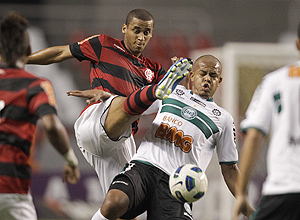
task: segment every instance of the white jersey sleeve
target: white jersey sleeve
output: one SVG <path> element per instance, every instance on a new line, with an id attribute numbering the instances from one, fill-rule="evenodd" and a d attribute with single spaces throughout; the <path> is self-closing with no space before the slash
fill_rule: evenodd
<path id="1" fill-rule="evenodd" d="M 244 132 L 249 128 L 255 128 L 259 130 L 264 134 L 266 134 L 269 132 L 272 116 L 271 111 L 272 113 L 272 89 L 268 83 L 264 78 L 260 85 L 256 88 L 255 92 L 248 108 L 246 112 L 246 118 L 241 122 L 240 126 L 243 132 Z"/>
<path id="2" fill-rule="evenodd" d="M 218 137 L 216 145 L 216 150 L 218 157 L 219 162 L 220 164 L 237 163 L 238 161 L 238 157 L 236 145 L 236 131 L 234 123 L 232 116 L 228 113 L 226 116 L 226 120 L 224 121 L 224 125 L 222 126 L 223 130 L 218 134 Z"/>

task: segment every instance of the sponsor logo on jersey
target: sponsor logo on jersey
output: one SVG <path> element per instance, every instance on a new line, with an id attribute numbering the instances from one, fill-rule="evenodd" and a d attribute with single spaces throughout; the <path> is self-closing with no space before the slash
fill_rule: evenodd
<path id="1" fill-rule="evenodd" d="M 189 99 L 204 107 L 206 106 L 206 104 L 197 99 L 193 97 L 192 97 Z"/>
<path id="2" fill-rule="evenodd" d="M 197 111 L 193 108 L 189 106 L 185 106 L 187 107 L 182 108 L 181 113 L 182 117 L 186 119 L 186 120 L 190 120 L 194 119 L 197 115 Z"/>
<path id="3" fill-rule="evenodd" d="M 194 141 L 193 137 L 192 137 L 189 135 L 185 135 L 183 131 L 182 130 L 178 130 L 175 126 L 170 126 L 170 125 L 165 123 L 161 123 L 159 127 L 157 129 L 155 135 L 155 137 L 171 142 L 169 143 L 174 143 L 175 146 L 180 148 L 184 153 L 187 153 L 191 151 L 193 141 Z"/>
<path id="4" fill-rule="evenodd" d="M 175 91 L 178 96 L 181 96 L 185 94 L 183 90 L 179 89 L 176 89 Z"/>
<path id="5" fill-rule="evenodd" d="M 221 111 L 217 109 L 213 109 L 212 112 L 215 116 L 221 116 Z"/>
<path id="6" fill-rule="evenodd" d="M 300 77 L 300 67 L 296 66 L 291 66 L 289 70 L 289 77 Z"/>
<path id="7" fill-rule="evenodd" d="M 152 81 L 154 77 L 154 72 L 151 70 L 147 68 L 145 71 L 145 76 L 148 82 L 152 82 Z"/>
<path id="8" fill-rule="evenodd" d="M 167 116 L 165 115 L 162 120 L 165 121 L 170 122 L 176 125 L 181 126 L 183 125 L 183 122 L 173 117 L 169 116 Z"/>
<path id="9" fill-rule="evenodd" d="M 125 52 L 125 50 L 121 47 L 115 44 L 114 45 L 115 47 L 123 52 Z"/>

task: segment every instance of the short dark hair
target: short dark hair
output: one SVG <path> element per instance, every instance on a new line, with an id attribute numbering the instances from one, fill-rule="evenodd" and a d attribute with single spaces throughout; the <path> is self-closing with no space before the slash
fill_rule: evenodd
<path id="1" fill-rule="evenodd" d="M 29 46 L 29 42 L 27 30 L 28 26 L 28 22 L 26 18 L 20 14 L 14 11 L 12 11 L 6 15 L 1 23 L 0 42 L 0 53 L 3 60 L 8 66 L 14 66 L 16 61 L 25 54 Z"/>
<path id="2" fill-rule="evenodd" d="M 124 24 L 129 25 L 133 18 L 137 18 L 142 20 L 145 21 L 149 21 L 153 20 L 154 23 L 154 19 L 151 13 L 146 10 L 142 9 L 135 9 L 131 11 L 130 11 L 127 16 L 126 19 L 126 23 Z"/>

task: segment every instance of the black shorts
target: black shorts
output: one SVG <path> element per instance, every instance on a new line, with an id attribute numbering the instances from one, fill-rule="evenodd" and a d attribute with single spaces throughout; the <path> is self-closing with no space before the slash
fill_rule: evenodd
<path id="1" fill-rule="evenodd" d="M 264 196 L 261 200 L 256 211 L 252 216 L 250 219 L 253 220 L 300 220 L 300 193 L 293 193 L 289 194 L 273 195 Z"/>
<path id="2" fill-rule="evenodd" d="M 191 213 L 192 204 L 182 203 L 176 200 L 171 194 L 169 187 L 169 176 L 161 170 L 152 165 L 137 161 L 131 161 L 125 167 L 121 173 L 115 177 L 109 189 L 118 189 L 127 194 L 130 200 L 130 204 L 127 212 L 120 218 L 125 219 L 131 219 L 147 211 L 147 220 L 192 220 L 192 211 Z"/>

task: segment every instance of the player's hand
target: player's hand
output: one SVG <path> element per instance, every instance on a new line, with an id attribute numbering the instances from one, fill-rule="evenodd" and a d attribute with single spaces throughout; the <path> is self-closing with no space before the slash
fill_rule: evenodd
<path id="1" fill-rule="evenodd" d="M 71 166 L 67 164 L 64 166 L 62 178 L 63 182 L 67 182 L 72 184 L 76 184 L 79 181 L 80 177 L 80 172 L 78 166 Z"/>
<path id="2" fill-rule="evenodd" d="M 243 213 L 245 216 L 249 218 L 254 210 L 249 204 L 246 196 L 244 195 L 239 195 L 241 196 L 237 196 L 236 199 L 234 210 L 234 215 L 232 220 L 238 220 L 238 218 L 239 214 Z"/>
<path id="3" fill-rule="evenodd" d="M 79 90 L 67 91 L 67 95 L 69 96 L 73 96 L 85 98 L 87 99 L 86 102 L 88 104 L 90 104 L 96 102 L 100 100 L 104 101 L 108 99 L 111 95 L 111 94 L 102 90 L 94 89 L 92 90 L 85 90 L 81 91 Z"/>

